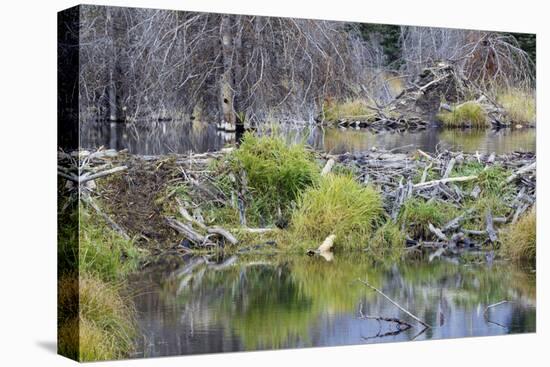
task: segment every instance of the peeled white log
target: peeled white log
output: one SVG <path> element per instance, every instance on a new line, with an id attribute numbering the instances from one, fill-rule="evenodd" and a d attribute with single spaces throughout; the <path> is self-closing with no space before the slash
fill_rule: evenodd
<path id="1" fill-rule="evenodd" d="M 478 176 L 464 176 L 460 177 L 455 177 L 447 178 L 421 183 L 416 184 L 412 187 L 417 188 L 423 188 L 438 185 L 439 183 L 458 182 L 462 182 L 467 181 L 474 180 L 478 178 Z"/>
<path id="2" fill-rule="evenodd" d="M 336 235 L 332 234 L 328 236 L 318 248 L 317 250 L 319 253 L 331 251 L 332 248 L 334 244 L 334 241 L 336 237 Z"/>
<path id="3" fill-rule="evenodd" d="M 335 160 L 331 158 L 331 159 L 328 160 L 325 165 L 321 172 L 321 176 L 325 176 L 326 175 L 331 171 L 335 163 Z"/>

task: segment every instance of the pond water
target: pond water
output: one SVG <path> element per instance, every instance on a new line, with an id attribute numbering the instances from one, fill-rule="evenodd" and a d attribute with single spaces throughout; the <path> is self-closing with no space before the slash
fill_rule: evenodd
<path id="1" fill-rule="evenodd" d="M 205 262 L 203 257 L 173 258 L 178 260 L 151 267 L 131 281 L 141 332 L 134 357 L 146 357 L 286 348 L 346 345 L 535 332 L 536 318 L 535 274 L 528 269 L 521 269 L 509 264 L 478 265 L 458 264 L 442 260 L 431 263 L 412 262 L 389 266 L 377 265 L 367 257 L 359 254 L 345 255 L 336 254 L 330 263 L 320 257 L 292 256 L 235 257 L 227 259 L 210 259 Z M 433 327 L 425 330 L 387 300 L 356 280 L 364 279 Z M 410 329 L 401 332 L 393 322 L 364 319 L 361 315 L 402 319 L 412 324 Z M 484 311 L 486 307 L 503 300 L 510 301 Z"/>
<path id="2" fill-rule="evenodd" d="M 427 152 L 434 152 L 438 146 L 440 149 L 461 150 L 466 152 L 495 153 L 500 154 L 515 151 L 535 151 L 536 130 L 531 128 L 494 130 L 490 129 L 481 130 L 471 129 L 444 129 L 433 127 L 418 131 L 390 131 L 376 132 L 366 129 L 351 129 L 308 127 L 285 127 L 285 132 L 289 139 L 303 140 L 316 149 L 334 153 L 359 152 L 374 147 L 386 149 L 399 148 L 403 152 L 421 149 Z M 103 123 L 91 122 L 82 124 L 80 140 L 82 148 L 95 148 L 102 146 L 119 150 L 128 149 L 130 153 L 136 154 L 157 155 L 171 153 L 205 152 L 218 150 L 228 145 L 234 145 L 238 138 L 236 134 L 218 131 L 213 124 L 175 121 L 171 122 L 155 122 L 138 124 Z"/>

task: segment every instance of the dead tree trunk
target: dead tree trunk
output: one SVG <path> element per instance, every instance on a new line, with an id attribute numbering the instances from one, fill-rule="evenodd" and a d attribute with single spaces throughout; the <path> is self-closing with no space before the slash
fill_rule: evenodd
<path id="1" fill-rule="evenodd" d="M 219 91 L 220 97 L 220 109 L 221 119 L 219 127 L 227 131 L 236 131 L 236 122 L 233 105 L 233 74 L 232 70 L 233 58 L 233 41 L 231 29 L 231 19 L 229 15 L 223 15 L 221 21 L 220 32 L 222 48 L 223 70 L 220 79 Z"/>
<path id="2" fill-rule="evenodd" d="M 107 119 L 111 121 L 120 121 L 124 119 L 121 112 L 120 99 L 120 91 L 117 87 L 117 84 L 121 82 L 121 75 L 119 65 L 119 51 L 120 47 L 117 41 L 120 39 L 119 34 L 124 31 L 121 29 L 121 25 L 116 23 L 119 21 L 116 16 L 116 11 L 106 6 L 106 12 L 107 24 L 110 41 L 110 46 L 109 69 L 108 67 L 109 77 L 107 91 L 107 102 L 108 106 L 107 113 Z"/>

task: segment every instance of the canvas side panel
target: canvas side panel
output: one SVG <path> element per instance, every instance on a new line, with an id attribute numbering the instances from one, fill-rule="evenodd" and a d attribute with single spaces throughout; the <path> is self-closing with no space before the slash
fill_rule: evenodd
<path id="1" fill-rule="evenodd" d="M 78 316 L 79 284 L 78 280 L 79 238 L 79 199 L 78 172 L 79 160 L 78 156 L 79 136 L 79 45 L 80 7 L 74 7 L 58 13 L 58 120 L 57 124 L 58 156 L 57 195 L 58 204 L 57 213 L 58 235 L 58 353 L 69 358 L 78 360 L 79 333 Z"/>

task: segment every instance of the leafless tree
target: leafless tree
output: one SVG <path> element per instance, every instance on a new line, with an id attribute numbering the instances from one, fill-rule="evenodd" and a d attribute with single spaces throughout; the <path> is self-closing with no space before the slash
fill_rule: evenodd
<path id="1" fill-rule="evenodd" d="M 534 79 L 530 60 L 526 52 L 519 47 L 514 37 L 501 33 L 496 32 L 424 27 L 402 27 L 401 42 L 402 54 L 407 74 L 417 75 L 423 67 L 429 66 L 439 62 L 451 63 L 468 79 L 481 85 L 486 86 L 492 84 L 527 87 L 531 87 Z"/>
<path id="2" fill-rule="evenodd" d="M 94 113 L 103 118 L 132 120 L 200 115 L 205 119 L 231 125 L 241 120 L 255 121 L 264 120 L 270 116 L 278 119 L 311 120 L 318 114 L 324 99 L 336 96 L 342 98 L 362 93 L 360 85 L 368 80 L 369 70 L 376 67 L 377 53 L 354 32 L 354 24 L 316 20 L 184 12 L 179 11 L 86 6 L 81 10 L 81 102 L 85 113 Z"/>

